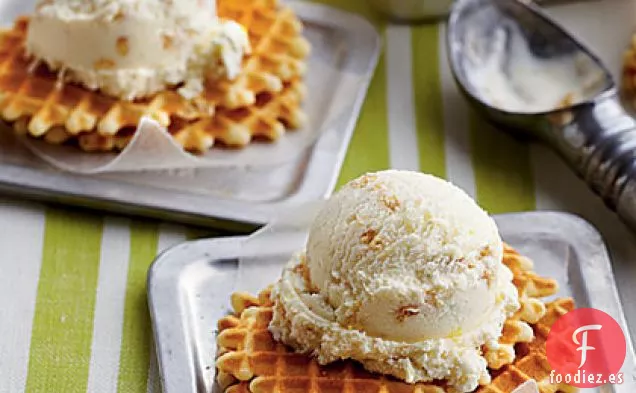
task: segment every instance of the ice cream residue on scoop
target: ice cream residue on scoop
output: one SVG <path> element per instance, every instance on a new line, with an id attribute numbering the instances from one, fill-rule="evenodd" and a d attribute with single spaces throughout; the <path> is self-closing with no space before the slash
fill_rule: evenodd
<path id="1" fill-rule="evenodd" d="M 187 97 L 195 96 L 202 91 L 206 78 L 235 77 L 240 69 L 241 59 L 250 49 L 246 31 L 235 22 L 220 20 L 215 16 L 214 1 L 184 0 L 39 0 L 30 21 L 26 45 L 27 54 L 57 72 L 67 80 L 79 83 L 91 90 L 100 90 L 109 95 L 128 100 L 149 96 L 172 86 L 184 85 L 180 92 Z"/>
<path id="2" fill-rule="evenodd" d="M 468 41 L 465 51 L 467 59 L 471 66 L 471 72 L 467 72 L 467 78 L 477 95 L 489 105 L 508 112 L 527 113 L 547 112 L 580 103 L 592 98 L 598 94 L 605 88 L 607 81 L 605 73 L 587 54 L 581 51 L 557 57 L 542 58 L 533 53 L 524 35 L 515 26 L 507 26 L 496 29 L 492 35 L 491 48 L 487 55 L 476 53 L 475 48 L 470 45 L 477 46 L 479 34 L 472 34 L 474 42 Z"/>
<path id="3" fill-rule="evenodd" d="M 517 291 L 512 282 L 512 273 L 502 263 L 503 244 L 494 221 L 464 192 L 444 180 L 420 173 L 401 171 L 387 171 L 366 175 L 350 183 L 328 200 L 311 227 L 306 249 L 291 259 L 273 290 L 274 314 L 270 329 L 275 338 L 302 352 L 311 353 L 323 364 L 342 359 L 358 360 L 368 370 L 392 375 L 408 382 L 443 380 L 460 392 L 468 392 L 490 379 L 480 347 L 495 348 L 505 320 L 519 308 Z"/>

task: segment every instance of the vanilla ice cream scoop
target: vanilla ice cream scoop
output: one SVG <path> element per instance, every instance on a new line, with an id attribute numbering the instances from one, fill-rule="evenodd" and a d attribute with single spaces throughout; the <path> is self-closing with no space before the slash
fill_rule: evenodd
<path id="1" fill-rule="evenodd" d="M 481 347 L 496 349 L 505 319 L 519 308 L 517 289 L 512 283 L 512 272 L 502 263 L 503 245 L 494 221 L 464 191 L 441 179 L 420 173 L 404 171 L 385 171 L 365 175 L 349 183 L 327 201 L 317 215 L 310 229 L 306 249 L 291 259 L 273 290 L 274 312 L 270 329 L 276 338 L 300 351 L 315 354 L 321 364 L 341 359 L 355 359 L 369 370 L 393 375 L 408 382 L 444 380 L 457 391 L 469 392 L 489 379 Z"/>
<path id="2" fill-rule="evenodd" d="M 307 261 L 311 282 L 337 311 L 340 324 L 365 331 L 370 336 L 409 342 L 453 336 L 480 326 L 494 310 L 503 246 L 494 221 L 463 191 L 442 179 L 414 172 L 389 171 L 364 176 L 348 185 L 327 202 L 312 225 L 307 246 Z"/>
<path id="3" fill-rule="evenodd" d="M 220 22 L 215 16 L 215 1 L 208 0 L 39 0 L 35 12 L 30 21 L 26 45 L 27 53 L 38 61 L 42 61 L 67 79 L 79 83 L 92 90 L 99 89 L 105 93 L 120 98 L 130 100 L 150 95 L 171 86 L 185 84 L 184 94 L 188 96 L 196 95 L 202 90 L 205 78 L 211 75 L 234 76 L 243 56 L 249 49 L 247 33 L 234 22 Z M 201 67 L 202 61 L 210 67 Z"/>

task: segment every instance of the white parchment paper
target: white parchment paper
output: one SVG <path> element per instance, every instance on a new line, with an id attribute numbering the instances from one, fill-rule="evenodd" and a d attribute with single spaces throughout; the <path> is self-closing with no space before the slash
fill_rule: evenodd
<path id="1" fill-rule="evenodd" d="M 535 380 L 533 379 L 532 379 L 525 382 L 510 393 L 539 393 L 538 386 Z"/>
<path id="2" fill-rule="evenodd" d="M 242 247 L 242 256 L 239 260 L 237 278 L 235 287 L 237 291 L 245 291 L 251 293 L 257 293 L 268 285 L 278 280 L 282 269 L 292 254 L 304 249 L 309 229 L 318 211 L 323 206 L 324 200 L 302 205 L 289 211 L 246 239 Z"/>

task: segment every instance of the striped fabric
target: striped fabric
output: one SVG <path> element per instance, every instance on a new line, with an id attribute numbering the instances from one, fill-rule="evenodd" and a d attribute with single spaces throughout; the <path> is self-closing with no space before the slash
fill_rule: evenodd
<path id="1" fill-rule="evenodd" d="M 117 218 L 85 212 L 0 199 L 0 327 L 0 393 L 30 392 L 77 393 L 133 393 L 160 392 L 145 293 L 146 271 L 154 256 L 165 247 L 203 234 L 187 228 L 132 219 Z M 444 27 L 432 25 L 416 27 L 385 26 L 376 21 L 385 39 L 385 50 L 370 88 L 340 179 L 340 184 L 365 172 L 392 167 L 419 170 L 448 178 L 472 195 L 491 213 L 540 209 L 572 210 L 596 223 L 610 241 L 623 274 L 618 277 L 625 287 L 636 278 L 635 264 L 628 263 L 636 257 L 632 247 L 633 237 L 548 150 L 517 141 L 485 124 L 471 113 L 456 92 L 448 68 L 443 48 Z M 371 17 L 362 0 L 344 2 L 344 8 Z M 636 310 L 636 292 L 622 292 L 625 306 Z M 330 0 L 335 5 L 343 2 Z"/>

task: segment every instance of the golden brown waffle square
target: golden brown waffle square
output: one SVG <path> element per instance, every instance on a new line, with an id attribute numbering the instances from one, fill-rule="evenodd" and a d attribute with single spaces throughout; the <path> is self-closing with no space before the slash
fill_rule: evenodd
<path id="1" fill-rule="evenodd" d="M 300 108 L 301 102 L 305 94 L 305 88 L 301 81 L 290 81 L 280 93 L 262 93 L 258 95 L 256 104 L 246 107 L 234 109 L 219 108 L 214 116 L 205 118 L 190 122 L 176 119 L 168 126 L 168 130 L 176 141 L 187 150 L 197 152 L 204 152 L 213 146 L 217 140 L 222 142 L 224 146 L 233 147 L 242 147 L 248 144 L 255 138 L 271 141 L 278 140 L 288 129 L 296 129 L 304 126 L 306 122 L 305 115 Z M 113 136 L 104 136 L 97 133 L 88 133 L 77 136 L 82 149 L 86 151 L 107 151 L 124 148 L 132 137 L 132 133 L 123 132 Z"/>
<path id="2" fill-rule="evenodd" d="M 443 393 L 448 391 L 442 384 L 418 384 L 410 385 L 387 377 L 369 373 L 352 361 L 339 362 L 325 366 L 320 366 L 309 356 L 292 352 L 282 344 L 274 341 L 267 328 L 272 316 L 271 304 L 257 305 L 259 301 L 247 296 L 245 301 L 235 299 L 242 298 L 241 293 L 234 296 L 233 303 L 247 303 L 248 307 L 243 309 L 239 316 L 229 316 L 219 321 L 218 329 L 220 333 L 217 339 L 221 354 L 217 362 L 219 370 L 217 378 L 222 388 L 231 393 L 245 392 L 258 393 L 295 391 L 312 392 L 379 391 L 396 392 Z M 574 305 L 571 299 L 560 299 L 548 304 L 546 315 L 534 325 L 537 336 L 531 343 L 519 344 L 518 354 L 514 362 L 493 373 L 493 379 L 491 383 L 478 389 L 479 393 L 508 393 L 524 382 L 532 378 L 538 381 L 542 393 L 561 391 L 570 392 L 569 387 L 551 385 L 547 379 L 551 370 L 547 362 L 545 352 L 545 334 L 557 317 L 573 309 Z"/>
<path id="3" fill-rule="evenodd" d="M 267 329 L 272 317 L 272 305 L 268 288 L 257 297 L 244 293 L 234 293 L 230 299 L 235 313 L 218 321 L 218 338 L 217 381 L 223 390 L 228 393 L 305 392 L 365 392 L 446 393 L 450 391 L 442 384 L 407 384 L 389 377 L 369 373 L 354 361 L 341 361 L 322 367 L 309 356 L 296 353 L 282 344 L 275 341 Z M 478 393 L 509 393 L 528 379 L 535 379 L 539 384 L 541 393 L 574 392 L 578 390 L 566 385 L 550 385 L 548 378 L 551 370 L 545 356 L 545 342 L 550 328 L 557 318 L 574 308 L 573 299 L 566 298 L 556 300 L 543 306 L 540 310 L 532 308 L 532 314 L 518 313 L 507 321 L 501 341 L 513 347 L 513 359 L 490 370 L 492 382 L 477 389 Z M 532 270 L 531 261 L 515 252 L 512 248 L 506 247 L 504 261 L 513 271 L 518 289 L 530 300 L 556 293 L 556 283 L 552 280 L 537 276 Z M 532 319 L 530 337 L 525 333 L 519 337 L 518 325 L 527 319 Z"/>
<path id="4" fill-rule="evenodd" d="M 625 52 L 623 56 L 622 85 L 622 92 L 627 100 L 628 98 L 632 110 L 636 109 L 636 34 L 634 34 L 630 42 L 630 47 Z"/>
<path id="5" fill-rule="evenodd" d="M 19 18 L 12 29 L 0 32 L 0 114 L 4 120 L 13 124 L 17 131 L 55 143 L 78 140 L 81 148 L 90 151 L 105 151 L 122 149 L 131 138 L 131 134 L 143 116 L 151 117 L 167 128 L 188 151 L 203 152 L 218 141 L 227 146 L 240 147 L 249 143 L 253 137 L 275 140 L 285 131 L 285 126 L 292 128 L 300 127 L 305 120 L 300 108 L 304 87 L 300 79 L 305 70 L 304 62 L 309 50 L 309 43 L 301 36 L 302 24 L 290 9 L 279 7 L 272 0 L 219 0 L 219 17 L 228 18 L 237 15 L 248 31 L 253 52 L 245 58 L 241 74 L 233 81 L 223 80 L 208 85 L 203 95 L 188 101 L 172 90 L 165 91 L 147 99 L 130 102 L 118 100 L 73 85 L 60 83 L 56 74 L 50 72 L 42 65 L 31 70 L 31 60 L 25 57 L 24 44 L 29 22 L 28 18 Z M 239 16 L 236 10 L 240 3 L 242 11 Z"/>
<path id="6" fill-rule="evenodd" d="M 527 342 L 532 340 L 532 330 L 530 325 L 539 321 L 546 314 L 546 305 L 539 299 L 554 295 L 559 290 L 556 280 L 539 276 L 533 270 L 533 262 L 528 258 L 521 255 L 509 245 L 504 244 L 503 263 L 513 272 L 513 283 L 518 288 L 520 307 L 519 311 L 505 322 L 502 336 L 499 341 L 500 347 L 495 351 L 486 351 L 485 355 L 490 369 L 498 369 L 507 364 L 511 363 L 515 358 L 514 345 L 520 342 Z"/>
<path id="7" fill-rule="evenodd" d="M 306 72 L 306 64 L 305 59 L 309 53 L 310 46 L 306 39 L 301 35 L 303 26 L 291 9 L 287 8 L 280 8 L 276 0 L 222 0 L 217 2 L 217 9 L 220 17 L 233 20 L 244 26 L 248 32 L 252 49 L 252 53 L 243 62 L 241 75 L 234 81 L 221 81 L 212 91 L 219 91 L 223 99 L 221 103 L 224 107 L 235 108 L 253 104 L 256 99 L 256 94 L 263 92 L 276 92 L 281 90 L 284 83 L 300 77 Z"/>

